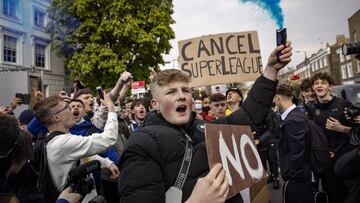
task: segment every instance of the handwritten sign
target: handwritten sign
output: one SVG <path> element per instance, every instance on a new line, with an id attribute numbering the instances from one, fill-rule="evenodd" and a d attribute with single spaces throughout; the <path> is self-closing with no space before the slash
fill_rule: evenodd
<path id="1" fill-rule="evenodd" d="M 256 31 L 227 33 L 199 37 L 185 40 L 178 42 L 179 52 L 179 63 L 182 71 L 183 71 L 190 76 L 192 80 L 190 84 L 191 87 L 224 83 L 229 83 L 254 80 L 259 77 L 262 72 L 262 66 L 258 36 Z"/>
<path id="2" fill-rule="evenodd" d="M 242 190 L 249 187 L 262 180 L 267 175 L 261 162 L 261 160 L 256 148 L 253 143 L 253 139 L 250 127 L 248 126 L 225 125 L 205 124 L 206 145 L 209 163 L 210 168 L 211 168 L 218 163 L 222 163 L 224 169 L 230 186 L 229 197 L 233 196 Z"/>

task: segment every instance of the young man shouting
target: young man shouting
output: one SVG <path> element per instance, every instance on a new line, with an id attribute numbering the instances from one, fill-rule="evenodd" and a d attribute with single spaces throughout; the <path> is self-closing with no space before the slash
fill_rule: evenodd
<path id="1" fill-rule="evenodd" d="M 193 193 L 194 187 L 198 180 L 209 172 L 209 168 L 205 144 L 204 132 L 201 127 L 203 121 L 194 118 L 192 111 L 192 94 L 188 84 L 189 76 L 178 70 L 166 70 L 157 74 L 154 78 L 151 85 L 152 101 L 156 110 L 150 113 L 144 121 L 144 127 L 132 135 L 129 140 L 121 159 L 120 166 L 119 192 L 121 197 L 120 202 L 139 202 L 144 201 L 154 203 L 165 202 L 165 194 L 169 188 L 173 186 L 178 175 L 184 155 L 187 141 L 193 146 L 193 154 L 190 168 L 180 195 L 178 199 L 183 201 L 194 202 L 195 195 L 205 195 Z M 280 46 L 271 54 L 263 75 L 256 81 L 247 99 L 238 111 L 233 112 L 231 116 L 222 118 L 215 121 L 213 123 L 250 125 L 255 128 L 262 125 L 271 106 L 277 83 L 276 78 L 278 71 L 284 67 L 290 61 L 291 51 L 290 42 L 286 47 Z M 219 170 L 217 174 L 210 177 L 210 182 L 214 182 L 215 177 L 221 177 L 221 181 L 214 193 L 217 197 L 216 202 L 224 202 L 227 196 L 228 186 L 224 170 Z M 236 195 L 226 202 L 241 201 L 241 197 Z M 280 51 L 282 55 L 278 59 L 277 55 Z"/>

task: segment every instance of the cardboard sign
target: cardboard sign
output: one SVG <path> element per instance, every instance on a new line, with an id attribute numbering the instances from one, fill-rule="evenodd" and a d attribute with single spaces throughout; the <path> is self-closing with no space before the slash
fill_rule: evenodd
<path id="1" fill-rule="evenodd" d="M 192 87 L 216 84 L 222 84 L 245 81 L 252 81 L 259 77 L 262 72 L 262 64 L 258 36 L 256 31 L 227 33 L 199 37 L 185 40 L 178 42 L 179 52 L 179 63 L 182 71 L 183 71 L 191 77 L 191 81 L 189 85 Z"/>
<path id="2" fill-rule="evenodd" d="M 233 196 L 242 190 L 251 186 L 260 181 L 267 176 L 263 166 L 261 162 L 260 157 L 254 144 L 253 143 L 253 137 L 249 126 L 225 125 L 205 124 L 206 145 L 210 169 L 211 168 L 218 163 L 222 163 L 224 169 L 230 186 L 229 197 Z"/>
<path id="3" fill-rule="evenodd" d="M 135 89 L 131 89 L 131 94 L 133 95 L 146 93 L 146 89 L 144 88 L 137 88 Z"/>

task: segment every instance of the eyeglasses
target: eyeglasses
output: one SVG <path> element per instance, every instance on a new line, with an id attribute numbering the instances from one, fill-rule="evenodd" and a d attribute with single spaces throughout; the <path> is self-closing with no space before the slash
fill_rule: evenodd
<path id="1" fill-rule="evenodd" d="M 54 114 L 51 116 L 54 116 L 58 114 L 66 109 L 71 110 L 70 105 L 69 107 L 68 103 L 66 103 L 65 107 L 62 109 L 58 111 Z"/>
<path id="2" fill-rule="evenodd" d="M 53 114 L 46 122 L 50 121 L 52 118 L 54 116 L 58 114 L 66 109 L 69 109 L 67 110 L 71 111 L 71 109 L 68 103 L 66 103 L 65 107 Z"/>
<path id="3" fill-rule="evenodd" d="M 225 107 L 226 105 L 226 103 L 217 103 L 212 105 L 215 107 L 219 107 L 221 104 L 221 107 Z"/>

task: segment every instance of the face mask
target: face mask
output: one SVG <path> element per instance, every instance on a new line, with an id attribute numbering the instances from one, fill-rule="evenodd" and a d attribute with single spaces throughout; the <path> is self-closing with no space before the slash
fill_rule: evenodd
<path id="1" fill-rule="evenodd" d="M 195 104 L 195 109 L 197 110 L 201 110 L 202 108 L 202 104 L 198 103 Z"/>
<path id="2" fill-rule="evenodd" d="M 203 110 L 204 112 L 208 113 L 209 109 L 210 111 L 210 106 L 206 106 L 208 107 L 204 107 Z"/>

